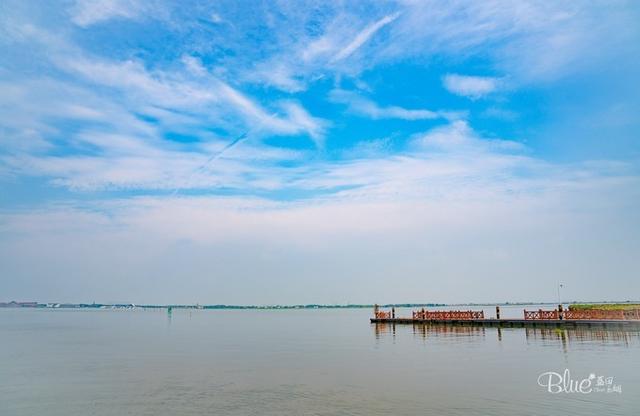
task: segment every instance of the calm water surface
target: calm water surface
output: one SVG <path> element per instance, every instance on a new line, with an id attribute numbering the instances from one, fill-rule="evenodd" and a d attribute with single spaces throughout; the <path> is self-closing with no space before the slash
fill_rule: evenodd
<path id="1" fill-rule="evenodd" d="M 241 310 L 235 311 L 175 310 L 170 315 L 164 310 L 38 310 L 0 309 L 0 415 L 435 415 L 640 415 L 640 334 L 632 332 L 592 330 L 540 330 L 426 326 L 377 326 L 369 323 L 370 310 Z M 539 374 L 548 371 L 562 372 L 568 368 L 576 380 L 593 374 L 611 377 L 622 393 L 551 394 L 537 384 Z"/>

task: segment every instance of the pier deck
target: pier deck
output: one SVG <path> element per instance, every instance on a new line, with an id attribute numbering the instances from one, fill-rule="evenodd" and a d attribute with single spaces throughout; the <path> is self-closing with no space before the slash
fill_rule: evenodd
<path id="1" fill-rule="evenodd" d="M 543 320 L 507 319 L 475 319 L 453 320 L 427 320 L 407 318 L 370 318 L 371 323 L 398 324 L 442 324 L 493 327 L 604 327 L 614 327 L 627 329 L 640 330 L 640 321 L 634 320 L 563 320 L 547 319 Z"/>

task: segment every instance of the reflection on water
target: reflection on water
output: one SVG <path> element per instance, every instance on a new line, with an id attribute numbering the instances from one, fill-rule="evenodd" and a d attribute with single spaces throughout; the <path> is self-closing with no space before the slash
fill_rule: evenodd
<path id="1" fill-rule="evenodd" d="M 628 347 L 636 347 L 640 345 L 640 331 L 634 330 L 604 329 L 584 328 L 525 328 L 526 339 L 531 342 L 559 342 L 564 346 L 574 343 L 591 345 L 596 344 L 609 345 L 613 344 Z"/>
<path id="2" fill-rule="evenodd" d="M 640 332 L 636 331 L 626 331 L 611 329 L 612 330 L 602 329 L 583 329 L 579 328 L 563 329 L 526 328 L 526 332 L 527 338 L 531 337 L 536 338 L 556 340 L 557 339 L 584 341 L 594 341 L 609 342 L 613 341 L 617 342 L 622 341 L 627 347 L 633 341 L 637 342 L 640 337 Z"/>
<path id="3" fill-rule="evenodd" d="M 432 337 L 436 338 L 445 337 L 466 337 L 473 338 L 478 341 L 487 336 L 495 336 L 498 341 L 502 341 L 504 331 L 520 335 L 529 343 L 557 343 L 565 347 L 572 343 L 593 345 L 594 343 L 603 345 L 610 344 L 620 345 L 626 347 L 635 347 L 640 346 L 640 330 L 622 330 L 615 328 L 513 328 L 488 327 L 465 325 L 426 323 L 400 324 L 389 323 L 373 323 L 372 326 L 377 340 L 390 336 L 394 338 L 400 332 L 406 333 L 410 332 L 415 336 L 425 339 Z"/>
<path id="4" fill-rule="evenodd" d="M 449 336 L 457 336 L 461 337 L 472 336 L 484 336 L 485 332 L 485 328 L 476 326 L 446 325 L 426 323 L 406 324 L 382 323 L 375 323 L 370 325 L 373 325 L 376 339 L 379 339 L 390 334 L 395 337 L 397 330 L 410 331 L 416 336 L 427 338 L 428 335 Z"/>

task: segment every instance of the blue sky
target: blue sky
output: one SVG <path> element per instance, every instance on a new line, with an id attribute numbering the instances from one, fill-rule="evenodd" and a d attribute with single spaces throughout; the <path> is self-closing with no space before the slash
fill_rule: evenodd
<path id="1" fill-rule="evenodd" d="M 237 303 L 360 302 L 554 300 L 558 280 L 564 282 L 569 299 L 638 298 L 640 123 L 640 8 L 636 2 L 258 2 L 179 2 L 116 0 L 37 2 L 8 0 L 0 8 L 0 291 L 4 297 L 36 300 Z"/>

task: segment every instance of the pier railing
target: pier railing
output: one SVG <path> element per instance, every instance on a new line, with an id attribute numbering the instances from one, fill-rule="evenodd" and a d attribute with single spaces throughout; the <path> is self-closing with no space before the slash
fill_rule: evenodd
<path id="1" fill-rule="evenodd" d="M 589 309 L 583 310 L 566 310 L 562 311 L 554 310 L 541 310 L 531 311 L 524 310 L 524 320 L 556 320 L 560 319 L 569 320 L 640 320 L 640 309 L 622 310 Z"/>
<path id="2" fill-rule="evenodd" d="M 640 320 L 640 309 L 631 309 L 629 310 L 623 310 L 624 314 L 624 319 L 633 320 Z"/>
<path id="3" fill-rule="evenodd" d="M 536 311 L 530 311 L 524 310 L 524 320 L 559 320 L 559 314 L 558 310 L 554 310 L 548 311 L 540 309 Z"/>
<path id="4" fill-rule="evenodd" d="M 413 311 L 413 319 L 422 320 L 465 320 L 484 319 L 484 312 L 482 311 L 432 311 L 421 310 L 419 311 Z"/>
<path id="5" fill-rule="evenodd" d="M 375 313 L 375 318 L 378 319 L 391 319 L 392 315 L 391 312 L 377 311 Z"/>

